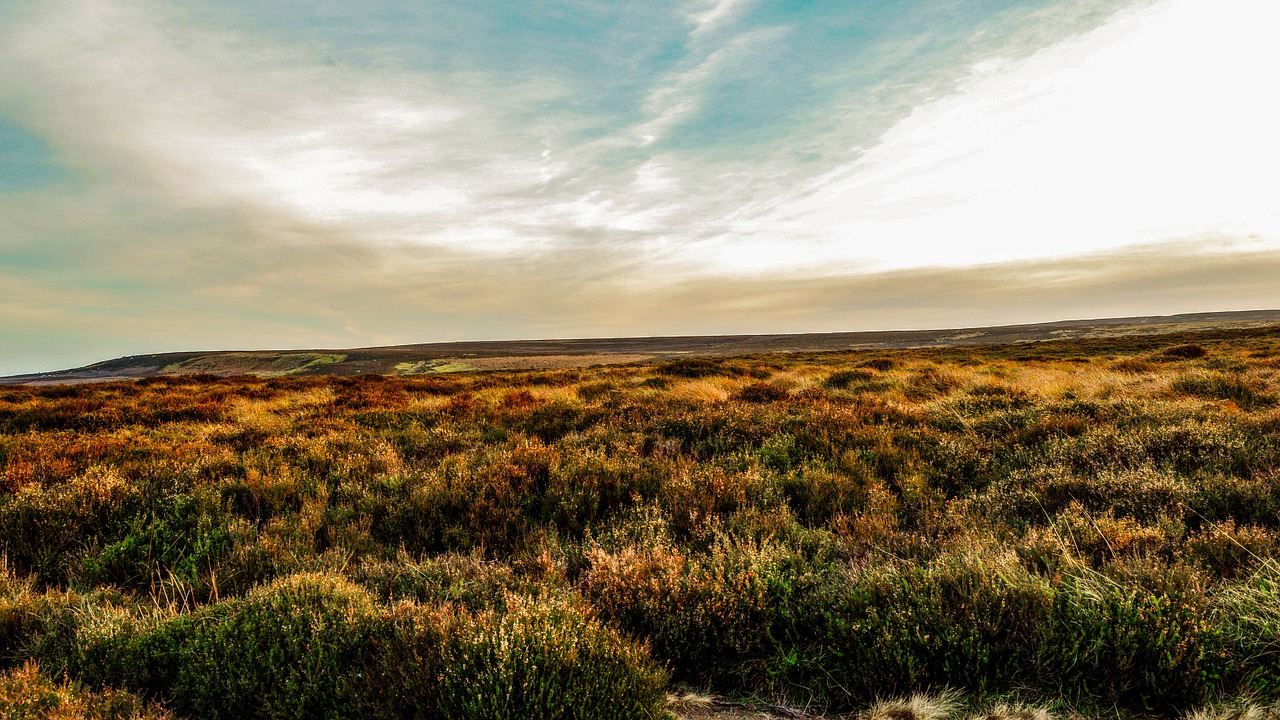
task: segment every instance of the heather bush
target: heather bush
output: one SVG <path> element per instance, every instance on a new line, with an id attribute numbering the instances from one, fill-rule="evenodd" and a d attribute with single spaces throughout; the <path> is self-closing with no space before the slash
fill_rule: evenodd
<path id="1" fill-rule="evenodd" d="M 1050 584 L 1007 559 L 950 556 L 922 565 L 892 563 L 855 569 L 830 577 L 813 591 L 799 596 L 799 607 L 791 612 L 795 646 L 785 659 L 796 667 L 784 676 L 788 686 L 808 688 L 816 700 L 845 708 L 889 694 L 907 693 L 919 688 L 951 685 L 982 693 L 1037 685 L 1037 653 L 1050 639 L 1054 594 Z"/>
<path id="2" fill-rule="evenodd" d="M 473 612 L 504 608 L 508 594 L 522 591 L 533 592 L 538 589 L 536 583 L 521 578 L 509 564 L 488 560 L 477 554 L 466 555 L 451 553 L 417 560 L 404 553 L 390 560 L 365 562 L 349 571 L 348 576 L 377 597 L 390 602 L 409 601 L 430 605 L 454 604 Z"/>
<path id="3" fill-rule="evenodd" d="M 368 636 L 377 612 L 369 594 L 341 578 L 322 575 L 304 575 L 287 578 L 238 598 L 199 611 L 192 617 L 180 616 L 151 631 L 148 661 L 152 665 L 169 661 L 175 645 L 177 670 L 167 694 L 180 713 L 205 718 L 355 717 L 369 701 L 367 685 L 357 676 L 369 647 Z"/>
<path id="4" fill-rule="evenodd" d="M 1222 636 L 1221 641 L 1226 651 L 1218 661 L 1223 667 L 1224 684 L 1231 688 L 1246 691 L 1256 696 L 1273 700 L 1280 699 L 1280 564 L 1267 560 L 1241 582 L 1231 585 L 1219 594 L 1215 603 L 1215 625 Z"/>
<path id="5" fill-rule="evenodd" d="M 1280 527 L 1280 472 L 1258 472 L 1254 477 L 1240 477 L 1215 473 L 1202 475 L 1195 484 L 1191 507 L 1193 514 L 1205 522 L 1219 522 L 1234 521 L 1238 523 L 1256 524 L 1274 530 Z"/>
<path id="6" fill-rule="evenodd" d="M 1224 522 L 1208 524 L 1187 537 L 1180 551 L 1182 555 L 1205 569 L 1215 576 L 1231 580 L 1247 574 L 1258 564 L 1270 562 L 1280 559 L 1280 537 L 1264 528 L 1252 525 L 1237 525 L 1236 520 L 1232 519 Z"/>
<path id="7" fill-rule="evenodd" d="M 15 667 L 28 660 L 37 659 L 42 661 L 46 669 L 57 672 L 65 671 L 73 665 L 75 654 L 75 636 L 78 623 L 76 608 L 79 600 L 75 594 L 50 590 L 38 591 L 31 578 L 19 578 L 6 567 L 0 578 L 0 669 Z"/>
<path id="8" fill-rule="evenodd" d="M 639 636 L 649 638 L 659 656 L 672 659 L 676 675 L 690 681 L 732 682 L 748 686 L 763 681 L 770 671 L 768 663 L 778 650 L 776 633 L 792 595 L 815 583 L 811 561 L 796 549 L 774 542 L 759 543 L 719 534 L 706 555 L 687 556 L 670 541 L 652 537 L 644 544 L 592 550 L 584 593 L 602 617 Z"/>
<path id="9" fill-rule="evenodd" d="M 112 468 L 98 467 L 67 482 L 49 485 L 30 484 L 0 500 L 0 526 L 5 528 L 5 555 L 20 569 L 33 572 L 44 583 L 64 583 L 69 579 L 76 554 L 86 545 L 117 536 L 123 532 L 140 506 L 141 490 Z"/>
<path id="10" fill-rule="evenodd" d="M 1210 600 L 1204 577 L 1190 568 L 1170 567 L 1142 560 L 1118 565 L 1105 574 L 1081 568 L 1073 569 L 1059 582 L 1054 598 L 1051 638 L 1043 647 L 1039 662 L 1046 674 L 1048 689 L 1059 687 L 1064 694 L 1086 699 L 1101 706 L 1113 705 L 1136 711 L 1168 712 L 1204 701 L 1220 675 L 1213 653 L 1217 648 L 1217 630 L 1209 619 Z"/>
<path id="11" fill-rule="evenodd" d="M 1174 380 L 1172 387 L 1174 391 L 1188 395 L 1215 400 L 1231 401 L 1242 407 L 1250 410 L 1275 405 L 1276 399 L 1265 392 L 1265 384 L 1237 373 L 1212 372 L 1183 375 Z"/>
<path id="12" fill-rule="evenodd" d="M 472 612 L 449 602 L 425 605 L 404 599 L 389 605 L 377 602 L 374 595 L 337 574 L 294 575 L 236 598 L 191 612 L 154 617 L 121 616 L 80 628 L 76 666 L 81 676 L 98 686 L 126 686 L 145 695 L 167 699 L 180 715 L 205 718 L 390 717 L 466 718 L 591 717 L 660 718 L 666 677 L 641 646 L 617 634 L 565 599 L 512 595 L 504 589 L 501 601 L 480 602 Z"/>
<path id="13" fill-rule="evenodd" d="M 875 379 L 879 375 L 874 370 L 860 368 L 852 368 L 831 373 L 823 382 L 824 386 L 831 389 L 845 389 L 856 384 L 866 383 Z"/>
<path id="14" fill-rule="evenodd" d="M 733 398 L 739 401 L 753 403 L 767 403 L 785 400 L 790 397 L 790 393 L 785 388 L 773 383 L 765 382 L 754 382 L 744 387 L 734 394 Z"/>
<path id="15" fill-rule="evenodd" d="M 438 693 L 440 717 L 462 720 L 519 720 L 538 717 L 589 720 L 605 717 L 635 720 L 664 717 L 666 674 L 652 663 L 644 648 L 624 639 L 583 612 L 562 601 L 512 597 L 504 614 L 485 613 L 463 617 L 446 638 Z"/>
<path id="16" fill-rule="evenodd" d="M 1161 351 L 1161 355 L 1166 358 L 1177 360 L 1196 359 L 1203 358 L 1209 354 L 1208 350 L 1201 345 L 1193 343 L 1188 343 L 1169 347 Z"/>

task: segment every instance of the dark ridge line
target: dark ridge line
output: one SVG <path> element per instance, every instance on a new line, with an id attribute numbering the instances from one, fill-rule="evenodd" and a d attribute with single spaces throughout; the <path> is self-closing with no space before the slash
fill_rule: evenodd
<path id="1" fill-rule="evenodd" d="M 171 365 L 203 359 L 242 357 L 246 362 L 293 355 L 345 355 L 345 360 L 300 375 L 342 375 L 391 372 L 395 363 L 455 359 L 535 358 L 563 355 L 647 355 L 657 359 L 674 356 L 723 356 L 777 352 L 806 352 L 990 346 L 1064 340 L 1121 339 L 1220 330 L 1236 330 L 1280 326 L 1280 310 L 1250 310 L 1025 323 L 1011 325 L 920 330 L 854 331 L 786 334 L 782 333 L 519 340 L 463 341 L 336 349 L 182 351 L 125 356 L 65 370 L 0 377 L 0 385 L 123 380 L 161 375 Z M 1128 333 L 1116 334 L 1116 329 L 1130 329 Z"/>

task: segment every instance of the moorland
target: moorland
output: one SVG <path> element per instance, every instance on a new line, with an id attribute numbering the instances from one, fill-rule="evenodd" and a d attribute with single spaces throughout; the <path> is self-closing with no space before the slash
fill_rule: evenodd
<path id="1" fill-rule="evenodd" d="M 351 376 L 375 374 L 401 377 L 458 372 L 505 370 L 541 370 L 676 359 L 683 357 L 717 357 L 779 353 L 931 347 L 955 347 L 1077 339 L 1081 340 L 1271 327 L 1280 325 L 1280 309 L 1059 321 L 1017 325 L 943 329 L 774 334 L 446 342 L 351 349 L 308 349 L 190 352 L 171 352 L 120 357 L 71 369 L 0 378 L 0 384 L 57 384 L 196 375 L 279 377 Z"/>
<path id="2" fill-rule="evenodd" d="M 0 712 L 17 717 L 180 718 L 653 718 L 710 712 L 688 690 L 833 716 L 874 712 L 901 720 L 913 712 L 1112 717 L 1260 714 L 1280 697 L 1280 330 L 1275 327 L 976 346 L 693 357 L 594 367 L 387 377 L 224 377 L 195 373 L 93 384 L 0 387 Z M 903 702 L 896 716 L 879 700 L 948 690 L 954 703 Z"/>

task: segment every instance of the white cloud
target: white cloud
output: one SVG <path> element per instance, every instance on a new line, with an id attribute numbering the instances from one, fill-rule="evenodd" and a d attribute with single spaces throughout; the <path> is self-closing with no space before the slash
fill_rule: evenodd
<path id="1" fill-rule="evenodd" d="M 107 185 L 142 184 L 180 206 L 233 207 L 244 214 L 282 215 L 372 245 L 394 246 L 409 243 L 492 255 L 535 255 L 587 242 L 597 244 L 644 234 L 664 236 L 671 218 L 694 211 L 700 202 L 680 195 L 681 175 L 691 163 L 652 164 L 640 155 L 617 162 L 616 154 L 635 152 L 661 138 L 701 109 L 705 86 L 737 58 L 777 32 L 764 31 L 718 39 L 717 45 L 699 48 L 682 67 L 656 80 L 642 108 L 650 116 L 637 125 L 618 127 L 592 143 L 574 143 L 574 132 L 598 118 L 546 115 L 541 109 L 565 91 L 552 79 L 518 85 L 474 72 L 457 74 L 347 66 L 319 50 L 204 26 L 158 0 L 54 0 L 33 5 L 0 35 L 0 61 L 17 70 L 1 90 L 18 102 L 64 155 Z M 703 20 L 714 25 L 738 10 L 727 0 Z M 644 252 L 630 242 L 619 253 Z"/>
<path id="2" fill-rule="evenodd" d="M 1280 47 L 1270 35 L 1280 23 L 1280 7 L 1266 0 L 1168 0 L 1119 16 L 1097 30 L 1045 50 L 1022 62 L 981 67 L 959 93 L 927 103 L 892 128 L 864 156 L 816 180 L 770 213 L 739 218 L 719 240 L 698 247 L 702 262 L 737 271 L 794 269 L 829 273 L 931 266 L 956 266 L 1075 255 L 1204 234 L 1224 234 L 1280 250 L 1280 210 L 1274 202 L 1280 183 L 1280 101 L 1269 89 L 1280 61 Z"/>
<path id="3" fill-rule="evenodd" d="M 690 18 L 694 23 L 694 29 L 691 36 L 695 39 L 720 27 L 746 10 L 753 0 L 714 0 L 710 4 L 693 13 Z"/>

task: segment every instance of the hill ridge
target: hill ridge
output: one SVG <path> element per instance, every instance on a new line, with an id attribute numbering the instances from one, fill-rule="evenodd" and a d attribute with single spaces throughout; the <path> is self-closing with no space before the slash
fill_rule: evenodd
<path id="1" fill-rule="evenodd" d="M 1280 310 L 1252 310 L 1055 321 L 991 326 L 912 330 L 620 337 L 529 340 L 458 341 L 340 349 L 306 349 L 183 351 L 123 356 L 72 369 L 0 378 L 0 384 L 53 384 L 106 381 L 189 374 L 285 376 L 380 374 L 411 375 L 474 370 L 530 370 L 643 361 L 682 356 L 726 356 L 776 352 L 812 352 L 923 347 L 954 347 L 1080 339 L 1113 338 L 1246 329 L 1280 326 Z"/>

